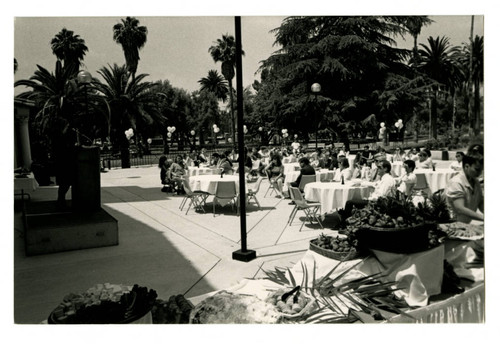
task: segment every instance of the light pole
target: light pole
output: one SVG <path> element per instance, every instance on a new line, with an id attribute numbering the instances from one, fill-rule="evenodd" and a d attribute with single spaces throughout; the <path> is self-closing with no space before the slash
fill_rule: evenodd
<path id="1" fill-rule="evenodd" d="M 317 95 L 321 90 L 321 85 L 318 83 L 313 83 L 311 86 L 311 91 L 313 92 L 315 99 L 315 112 L 316 124 L 315 132 L 316 150 L 318 147 L 318 130 L 319 122 L 317 110 Z"/>
<path id="2" fill-rule="evenodd" d="M 90 72 L 86 71 L 80 71 L 77 75 L 77 83 L 84 86 L 85 100 L 86 117 L 88 117 L 88 106 L 87 89 L 87 85 L 89 85 L 92 81 L 92 76 Z M 80 146 L 80 133 L 78 129 L 76 129 L 77 137 L 77 145 Z"/>

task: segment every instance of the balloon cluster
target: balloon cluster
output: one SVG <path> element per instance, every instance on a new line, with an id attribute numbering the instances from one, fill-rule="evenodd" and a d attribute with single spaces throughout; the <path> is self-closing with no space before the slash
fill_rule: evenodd
<path id="1" fill-rule="evenodd" d="M 395 124 L 395 126 L 397 129 L 401 129 L 403 126 L 403 122 L 400 118 Z"/>
<path id="2" fill-rule="evenodd" d="M 217 134 L 220 130 L 216 124 L 215 125 L 214 123 L 213 128 L 214 133 L 216 133 Z"/>
<path id="3" fill-rule="evenodd" d="M 129 129 L 125 131 L 125 135 L 127 139 L 128 140 L 129 140 L 134 136 L 134 132 L 132 128 L 129 128 Z"/>
<path id="4" fill-rule="evenodd" d="M 284 138 L 288 137 L 288 130 L 286 129 L 282 129 L 282 134 Z"/>
<path id="5" fill-rule="evenodd" d="M 169 125 L 167 128 L 168 134 L 167 132 L 167 136 L 170 138 L 172 136 L 173 132 L 175 132 L 176 129 L 175 126 L 170 127 Z"/>

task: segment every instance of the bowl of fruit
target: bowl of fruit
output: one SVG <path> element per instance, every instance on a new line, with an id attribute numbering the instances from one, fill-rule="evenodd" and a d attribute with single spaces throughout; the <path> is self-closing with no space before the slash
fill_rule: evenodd
<path id="1" fill-rule="evenodd" d="M 357 249 L 358 241 L 352 234 L 345 237 L 339 236 L 334 237 L 321 234 L 319 237 L 310 241 L 310 250 L 315 252 L 328 258 L 343 261 L 355 259 L 361 256 L 361 252 Z"/>
<path id="2" fill-rule="evenodd" d="M 348 232 L 354 234 L 358 241 L 358 245 L 360 249 L 364 248 L 384 251 L 396 253 L 412 253 L 426 250 L 432 247 L 430 240 L 432 236 L 432 231 L 436 230 L 437 226 L 435 219 L 431 215 L 432 211 L 431 207 L 428 203 L 415 205 L 410 199 L 405 199 L 386 197 L 370 202 L 363 208 L 359 209 L 355 209 L 351 217 L 346 220 Z"/>

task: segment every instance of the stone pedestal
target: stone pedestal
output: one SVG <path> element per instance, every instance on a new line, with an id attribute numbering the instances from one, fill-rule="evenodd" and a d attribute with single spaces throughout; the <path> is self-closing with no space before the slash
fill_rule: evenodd
<path id="1" fill-rule="evenodd" d="M 74 211 L 82 211 L 86 212 L 99 210 L 101 206 L 100 183 L 100 152 L 98 147 L 93 146 L 89 147 L 83 146 L 77 150 L 76 164 L 76 168 L 72 190 L 72 205 Z"/>

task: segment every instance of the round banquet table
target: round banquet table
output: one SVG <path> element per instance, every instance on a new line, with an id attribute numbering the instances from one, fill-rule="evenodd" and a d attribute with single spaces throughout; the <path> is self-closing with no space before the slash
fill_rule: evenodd
<path id="1" fill-rule="evenodd" d="M 319 182 L 324 182 L 333 180 L 335 172 L 333 170 L 323 169 L 318 170 L 320 171 L 316 171 L 316 181 Z M 287 183 L 294 182 L 300 174 L 300 171 L 292 171 L 287 174 L 285 174 L 285 188 L 287 184 Z"/>
<path id="2" fill-rule="evenodd" d="M 201 166 L 201 167 L 190 166 L 189 168 L 188 166 L 188 175 L 189 177 L 199 175 L 207 175 L 218 174 L 220 170 L 214 167 L 205 167 Z"/>
<path id="3" fill-rule="evenodd" d="M 298 171 L 300 171 L 300 164 L 297 162 L 293 162 L 295 163 L 283 163 L 284 168 L 284 172 L 285 176 L 290 173 L 297 170 Z"/>
<path id="4" fill-rule="evenodd" d="M 239 175 L 224 175 L 222 179 L 219 174 L 216 175 L 203 175 L 191 176 L 189 179 L 189 185 L 192 191 L 203 191 L 213 195 L 215 194 L 217 183 L 220 181 L 233 181 L 236 186 L 236 191 L 238 194 L 239 186 Z"/>
<path id="5" fill-rule="evenodd" d="M 414 172 L 416 174 L 424 174 L 427 181 L 428 186 L 431 192 L 433 193 L 437 191 L 446 187 L 449 180 L 457 174 L 459 173 L 451 169 L 437 169 L 434 171 L 431 169 L 415 169 Z"/>
<path id="6" fill-rule="evenodd" d="M 320 202 L 321 204 L 321 213 L 323 214 L 332 213 L 339 208 L 343 208 L 348 200 L 367 198 L 370 194 L 371 191 L 369 187 L 360 185 L 360 180 L 354 181 L 346 181 L 344 185 L 339 182 L 323 182 L 308 183 L 304 188 L 304 196 L 307 201 Z"/>

